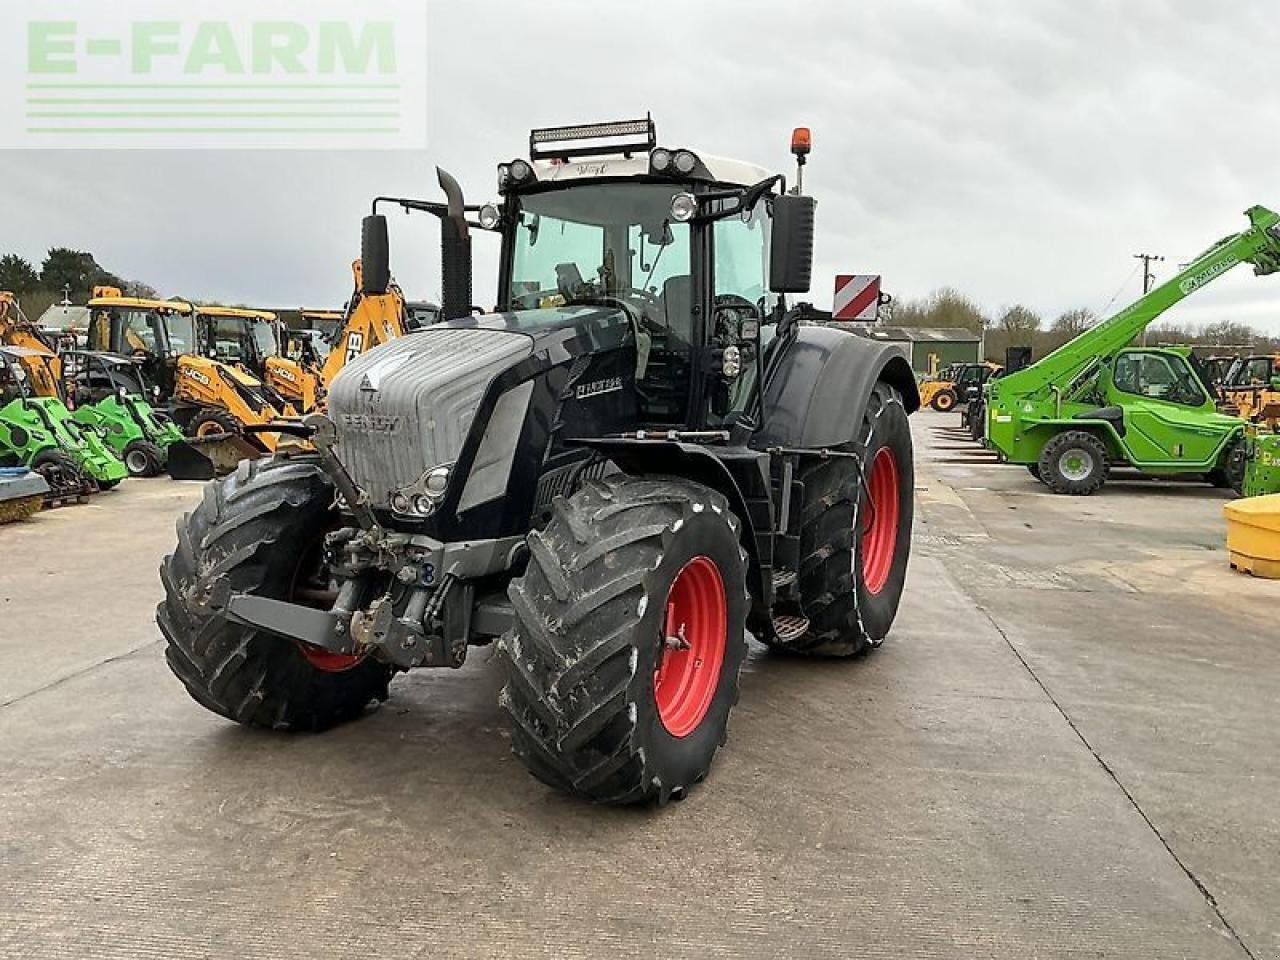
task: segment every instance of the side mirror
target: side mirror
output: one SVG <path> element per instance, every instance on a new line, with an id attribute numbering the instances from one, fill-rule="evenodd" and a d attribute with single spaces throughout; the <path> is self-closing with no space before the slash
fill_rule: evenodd
<path id="1" fill-rule="evenodd" d="M 804 293 L 810 289 L 813 257 L 816 201 L 810 196 L 782 195 L 773 199 L 772 237 L 770 259 L 770 290 L 774 293 Z"/>
<path id="2" fill-rule="evenodd" d="M 385 295 L 390 285 L 389 247 L 387 220 L 384 215 L 372 214 L 363 218 L 362 223 L 361 257 L 362 273 L 361 291 L 364 295 L 375 296 Z"/>

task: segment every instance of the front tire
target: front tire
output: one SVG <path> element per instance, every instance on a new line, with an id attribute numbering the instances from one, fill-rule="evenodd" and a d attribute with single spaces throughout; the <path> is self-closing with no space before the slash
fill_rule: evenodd
<path id="1" fill-rule="evenodd" d="M 1083 496 L 1093 494 L 1103 486 L 1109 473 L 1109 462 L 1105 444 L 1093 434 L 1083 431 L 1066 431 L 1051 438 L 1042 449 L 1038 464 L 1041 480 L 1056 494 Z"/>
<path id="2" fill-rule="evenodd" d="M 205 486 L 204 500 L 178 523 L 178 547 L 161 565 L 165 597 L 157 610 L 157 621 L 167 643 L 167 664 L 195 700 L 213 712 L 244 725 L 317 731 L 358 716 L 370 701 L 386 699 L 391 669 L 371 658 L 343 657 L 232 623 L 195 603 L 193 598 L 209 575 L 225 576 L 233 591 L 291 601 L 302 596 L 318 562 L 324 533 L 332 527 L 333 486 L 315 463 L 274 459 L 242 462 L 235 473 Z"/>
<path id="3" fill-rule="evenodd" d="M 1242 496 L 1248 460 L 1247 445 L 1241 437 L 1229 444 L 1223 455 L 1222 464 L 1209 473 L 1206 478 L 1212 486 L 1222 489 L 1230 489 L 1238 496 Z"/>
<path id="4" fill-rule="evenodd" d="M 802 611 L 809 622 L 808 630 L 794 639 L 769 638 L 769 645 L 780 650 L 815 656 L 848 657 L 859 655 L 886 637 L 893 623 L 903 589 L 910 550 L 914 502 L 913 450 L 907 415 L 899 392 L 881 381 L 874 386 L 857 438 L 864 449 L 862 470 L 856 460 L 845 457 L 814 460 L 801 467 L 800 478 L 803 485 L 798 583 Z"/>
<path id="5" fill-rule="evenodd" d="M 165 459 L 164 454 L 156 444 L 144 439 L 137 439 L 128 444 L 123 452 L 123 460 L 131 477 L 152 477 L 157 475 L 162 471 Z"/>
<path id="6" fill-rule="evenodd" d="M 719 492 L 680 478 L 640 478 L 618 475 L 588 482 L 568 499 L 556 499 L 547 528 L 529 535 L 530 559 L 526 572 L 509 586 L 516 624 L 497 647 L 508 678 L 499 701 L 510 727 L 514 752 L 539 781 L 597 803 L 665 802 L 681 798 L 706 775 L 716 751 L 725 741 L 729 713 L 738 696 L 738 673 L 746 653 L 745 626 L 747 607 L 745 560 L 738 538 L 738 523 Z"/>

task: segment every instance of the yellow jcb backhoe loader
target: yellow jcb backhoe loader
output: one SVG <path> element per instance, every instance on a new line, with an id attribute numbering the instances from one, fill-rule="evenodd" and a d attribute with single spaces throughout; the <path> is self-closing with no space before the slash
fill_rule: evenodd
<path id="1" fill-rule="evenodd" d="M 89 303 L 88 349 L 126 355 L 140 362 L 148 382 L 157 385 L 168 412 L 191 441 L 172 445 L 167 462 L 170 474 L 177 479 L 205 479 L 234 468 L 240 460 L 256 458 L 275 450 L 279 435 L 256 430 L 284 413 L 273 404 L 257 378 L 234 364 L 202 355 L 196 309 L 186 301 L 123 297 L 117 288 L 98 288 Z"/>
<path id="2" fill-rule="evenodd" d="M 213 305 L 196 305 L 197 334 L 201 354 L 225 363 L 237 364 L 262 382 L 268 397 L 279 411 L 286 416 L 309 412 L 316 407 L 321 395 L 318 363 L 309 364 L 293 357 L 287 348 L 283 325 L 274 312 Z"/>

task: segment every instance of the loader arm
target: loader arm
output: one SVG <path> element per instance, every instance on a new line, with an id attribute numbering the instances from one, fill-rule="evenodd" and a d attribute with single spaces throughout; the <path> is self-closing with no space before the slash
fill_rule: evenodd
<path id="1" fill-rule="evenodd" d="M 1170 308 L 1241 263 L 1252 263 L 1256 275 L 1265 275 L 1280 271 L 1280 214 L 1256 205 L 1247 211 L 1251 226 L 1239 234 L 1225 238 L 1209 248 L 1179 273 L 1118 313 L 1104 320 L 1030 366 L 993 382 L 991 390 L 1007 406 L 1025 398 L 1047 399 L 1054 389 L 1068 393 L 1088 378 L 1088 370 L 1095 362 L 1106 359 L 1129 344 L 1135 337 Z"/>
<path id="2" fill-rule="evenodd" d="M 360 260 L 355 260 L 352 265 L 355 287 L 342 322 L 331 338 L 331 348 L 321 370 L 321 384 L 326 391 L 333 380 L 346 364 L 367 350 L 403 335 L 408 328 L 404 296 L 393 282 L 385 293 L 380 295 L 367 295 L 362 293 L 362 269 Z"/>

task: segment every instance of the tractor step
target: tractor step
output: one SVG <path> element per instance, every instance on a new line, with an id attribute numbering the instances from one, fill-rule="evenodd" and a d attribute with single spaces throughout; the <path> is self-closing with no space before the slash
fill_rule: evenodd
<path id="1" fill-rule="evenodd" d="M 775 590 L 789 586 L 795 582 L 797 575 L 795 571 L 783 569 L 775 569 L 772 574 L 772 583 Z"/>
<path id="2" fill-rule="evenodd" d="M 798 639 L 809 629 L 809 620 L 803 616 L 784 614 L 782 615 L 775 615 L 772 619 L 773 628 L 778 639 L 783 642 L 788 642 Z"/>

